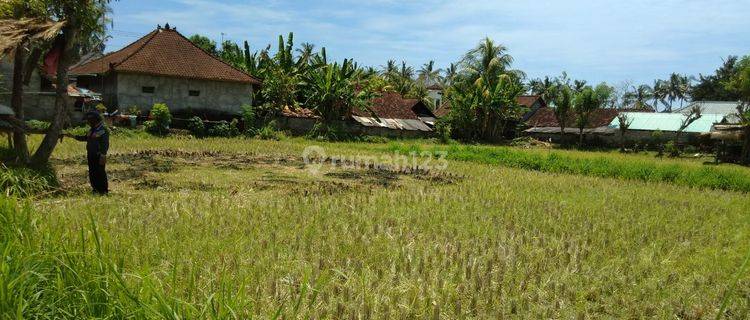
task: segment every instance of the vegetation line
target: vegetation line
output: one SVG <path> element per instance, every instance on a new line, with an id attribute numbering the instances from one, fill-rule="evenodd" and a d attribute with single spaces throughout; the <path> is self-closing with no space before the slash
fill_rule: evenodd
<path id="1" fill-rule="evenodd" d="M 729 168 L 703 167 L 698 167 L 676 164 L 663 164 L 645 161 L 620 160 L 609 157 L 598 157 L 588 158 L 563 155 L 557 152 L 543 153 L 519 150 L 507 147 L 488 147 L 466 146 L 434 147 L 430 150 L 425 150 L 417 145 L 393 144 L 389 146 L 390 151 L 396 151 L 404 153 L 428 151 L 439 152 L 447 152 L 447 159 L 453 160 L 502 165 L 508 167 L 544 172 L 574 174 L 607 178 L 613 178 L 651 182 L 662 182 L 691 187 L 746 192 L 750 192 L 750 175 L 746 172 Z"/>

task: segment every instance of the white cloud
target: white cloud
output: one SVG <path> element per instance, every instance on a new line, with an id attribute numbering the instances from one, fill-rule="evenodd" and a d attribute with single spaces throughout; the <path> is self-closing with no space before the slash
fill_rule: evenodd
<path id="1" fill-rule="evenodd" d="M 389 59 L 405 60 L 412 65 L 418 65 L 432 59 L 442 66 L 454 61 L 486 35 L 508 46 L 519 67 L 532 76 L 558 73 L 564 70 L 592 81 L 629 79 L 646 80 L 675 71 L 686 73 L 708 72 L 720 63 L 720 58 L 730 54 L 750 54 L 750 23 L 746 16 L 750 1 L 729 1 L 667 0 L 658 2 L 641 0 L 625 1 L 482 1 L 474 0 L 452 1 L 443 0 L 411 1 L 380 0 L 374 1 L 352 1 L 334 0 L 314 2 L 269 1 L 216 2 L 204 0 L 173 0 L 147 10 L 139 10 L 137 1 L 115 3 L 115 21 L 126 20 L 128 26 L 144 25 L 144 33 L 157 24 L 168 21 L 186 33 L 203 33 L 218 39 L 222 32 L 235 41 L 248 39 L 257 48 L 268 43 L 275 45 L 277 36 L 294 30 L 297 42 L 309 42 L 328 47 L 329 54 L 336 58 L 353 57 L 365 64 L 379 66 Z M 129 12 L 119 15 L 116 7 L 127 7 Z"/>

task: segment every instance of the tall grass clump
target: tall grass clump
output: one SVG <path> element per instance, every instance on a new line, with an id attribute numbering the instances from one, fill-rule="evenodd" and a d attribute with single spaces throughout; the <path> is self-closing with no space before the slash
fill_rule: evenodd
<path id="1" fill-rule="evenodd" d="M 447 152 L 447 159 L 500 165 L 508 167 L 544 172 L 570 174 L 651 182 L 663 182 L 692 187 L 746 192 L 750 192 L 750 172 L 738 169 L 703 166 L 691 166 L 675 163 L 661 163 L 639 159 L 620 159 L 602 156 L 588 157 L 578 157 L 551 151 L 546 152 L 521 150 L 505 147 L 454 146 L 446 147 L 434 147 L 429 150 L 417 145 L 390 144 L 390 151 L 419 154 L 423 151 L 442 152 Z"/>
<path id="2" fill-rule="evenodd" d="M 9 167 L 4 164 L 0 163 L 0 190 L 4 196 L 27 197 L 54 189 L 57 185 L 57 180 L 53 170 L 50 168 L 38 169 L 34 169 L 23 167 Z"/>
<path id="3" fill-rule="evenodd" d="M 169 295 L 166 287 L 157 276 L 145 275 L 134 276 L 125 273 L 123 259 L 109 259 L 103 249 L 106 238 L 100 234 L 92 216 L 86 226 L 67 234 L 55 232 L 53 228 L 41 226 L 29 206 L 20 204 L 11 197 L 0 198 L 0 251 L 3 255 L 0 261 L 0 319 L 82 319 L 86 318 L 131 319 L 238 318 L 233 307 L 228 304 L 221 293 L 205 297 L 205 303 L 191 304 Z"/>

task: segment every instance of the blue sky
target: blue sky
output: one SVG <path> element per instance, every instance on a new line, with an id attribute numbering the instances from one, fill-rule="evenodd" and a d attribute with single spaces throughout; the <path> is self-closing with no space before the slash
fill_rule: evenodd
<path id="1" fill-rule="evenodd" d="M 204 34 L 218 41 L 223 36 L 238 43 L 247 39 L 255 50 L 276 43 L 278 35 L 294 31 L 296 43 L 309 42 L 319 47 L 325 46 L 330 57 L 337 59 L 354 58 L 361 64 L 379 67 L 389 59 L 404 60 L 415 68 L 432 59 L 442 68 L 457 60 L 484 37 L 488 36 L 508 47 L 511 55 L 515 57 L 515 68 L 525 71 L 530 78 L 559 74 L 566 70 L 570 77 L 595 83 L 606 81 L 615 84 L 625 81 L 650 84 L 655 78 L 665 78 L 671 71 L 692 75 L 711 73 L 727 55 L 750 55 L 750 0 L 714 1 L 685 0 L 639 1 L 522 1 L 432 0 L 416 1 L 381 0 L 347 1 L 340 0 L 298 1 L 269 0 L 263 1 L 151 0 L 121 0 L 112 3 L 114 26 L 107 50 L 119 49 L 167 21 L 187 36 L 196 33 Z"/>

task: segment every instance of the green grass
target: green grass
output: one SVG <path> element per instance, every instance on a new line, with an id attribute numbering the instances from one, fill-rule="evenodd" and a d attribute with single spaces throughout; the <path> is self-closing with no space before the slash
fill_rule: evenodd
<path id="1" fill-rule="evenodd" d="M 609 153 L 588 153 L 565 151 L 524 150 L 508 147 L 463 146 L 459 145 L 424 147 L 418 144 L 393 143 L 388 150 L 402 153 L 445 152 L 448 159 L 484 163 L 528 170 L 556 173 L 562 173 L 618 179 L 671 183 L 691 187 L 750 192 L 750 169 L 727 166 L 699 165 L 683 161 L 667 161 L 639 156 L 619 156 Z"/>
<path id="2" fill-rule="evenodd" d="M 109 166 L 113 194 L 104 198 L 87 194 L 83 145 L 66 139 L 54 156 L 63 195 L 34 200 L 27 209 L 13 204 L 25 222 L 3 229 L 4 263 L 17 272 L 2 277 L 5 299 L 0 318 L 13 318 L 20 305 L 25 318 L 65 317 L 208 318 L 535 318 L 671 318 L 694 319 L 715 317 L 726 300 L 722 317 L 744 319 L 750 310 L 750 276 L 739 271 L 750 246 L 750 198 L 745 192 L 694 188 L 671 182 L 615 179 L 556 171 L 526 170 L 477 160 L 449 162 L 448 172 L 463 177 L 456 179 L 427 179 L 417 175 L 325 167 L 321 175 L 312 175 L 298 159 L 304 148 L 312 144 L 323 146 L 329 155 L 391 154 L 399 143 L 382 144 L 313 142 L 301 139 L 280 140 L 153 138 L 114 136 Z M 686 161 L 560 151 L 552 152 L 577 159 L 608 157 L 615 165 L 628 160 L 699 170 L 702 165 Z M 421 145 L 421 151 L 433 148 L 426 142 L 410 142 L 403 145 Z M 33 276 L 38 280 L 14 281 L 22 274 Z M 545 156 L 545 151 L 509 151 Z M 747 170 L 721 165 L 718 170 Z"/>

